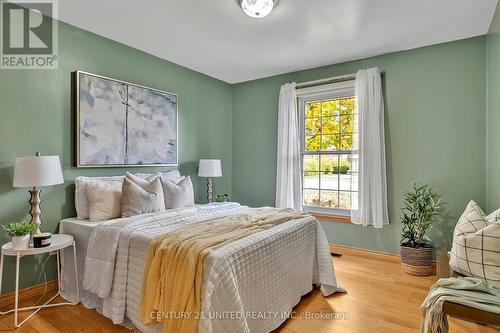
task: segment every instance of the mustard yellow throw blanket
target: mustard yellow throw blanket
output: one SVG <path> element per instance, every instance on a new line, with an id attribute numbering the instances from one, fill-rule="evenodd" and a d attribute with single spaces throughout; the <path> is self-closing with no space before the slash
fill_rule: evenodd
<path id="1" fill-rule="evenodd" d="M 293 219 L 307 217 L 306 213 L 299 212 L 289 209 L 259 208 L 251 209 L 248 213 L 224 217 L 185 226 L 154 239 L 149 249 L 145 272 L 145 279 L 141 309 L 141 316 L 146 324 L 163 322 L 163 333 L 171 333 L 196 333 L 198 328 L 198 320 L 196 316 L 201 310 L 201 292 L 203 280 L 203 268 L 204 260 L 211 251 L 226 244 Z M 171 315 L 154 315 L 162 313 Z"/>

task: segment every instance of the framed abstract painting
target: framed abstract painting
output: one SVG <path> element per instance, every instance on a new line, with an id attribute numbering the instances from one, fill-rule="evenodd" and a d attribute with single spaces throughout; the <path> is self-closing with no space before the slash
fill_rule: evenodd
<path id="1" fill-rule="evenodd" d="M 178 98 L 176 94 L 80 71 L 76 71 L 76 163 L 77 167 L 108 167 L 131 166 L 169 166 L 178 165 Z"/>

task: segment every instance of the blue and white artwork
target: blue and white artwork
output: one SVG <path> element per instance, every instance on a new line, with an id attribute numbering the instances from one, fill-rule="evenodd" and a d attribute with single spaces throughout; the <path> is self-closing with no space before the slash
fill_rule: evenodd
<path id="1" fill-rule="evenodd" d="M 77 147 L 77 166 L 84 167 L 116 166 L 123 165 L 177 165 L 177 96 L 174 94 L 102 77 L 82 72 L 77 72 L 78 87 L 77 96 L 77 126 L 78 130 Z"/>

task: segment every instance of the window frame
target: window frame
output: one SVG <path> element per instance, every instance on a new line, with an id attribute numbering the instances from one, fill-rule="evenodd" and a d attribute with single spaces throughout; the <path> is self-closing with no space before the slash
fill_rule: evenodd
<path id="1" fill-rule="evenodd" d="M 300 156 L 302 184 L 302 195 L 304 192 L 304 180 L 303 163 L 305 155 L 352 155 L 357 153 L 357 150 L 343 151 L 338 151 L 334 153 L 327 151 L 318 151 L 310 152 L 305 150 L 305 121 L 306 117 L 305 112 L 305 106 L 307 102 L 330 99 L 336 99 L 356 96 L 355 95 L 355 80 L 350 80 L 313 87 L 309 87 L 296 90 L 297 100 L 297 108 L 299 113 L 300 135 Z M 315 214 L 334 217 L 337 216 L 344 219 L 351 216 L 352 209 L 338 208 L 333 208 L 314 206 L 303 205 L 303 209 L 308 212 Z"/>

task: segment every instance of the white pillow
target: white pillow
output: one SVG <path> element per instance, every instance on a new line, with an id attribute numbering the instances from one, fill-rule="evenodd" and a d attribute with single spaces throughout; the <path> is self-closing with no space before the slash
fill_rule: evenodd
<path id="1" fill-rule="evenodd" d="M 500 209 L 497 209 L 497 210 L 489 214 L 486 218 L 486 220 L 490 223 L 496 222 L 500 220 Z"/>
<path id="2" fill-rule="evenodd" d="M 155 179 L 159 177 L 164 181 L 170 181 L 175 183 L 176 184 L 185 179 L 185 176 L 176 177 L 166 176 L 161 176 L 162 174 L 161 173 L 153 174 L 140 174 L 143 176 L 138 176 L 138 174 L 133 174 L 127 171 L 125 177 L 128 178 L 137 184 L 141 185 L 145 185 L 149 183 Z"/>
<path id="3" fill-rule="evenodd" d="M 492 284 L 493 286 L 500 287 L 500 222 L 489 222 L 480 207 L 472 200 L 460 218 L 455 228 L 452 248 L 450 254 L 450 267 L 455 271 L 463 275 L 481 278 Z"/>
<path id="4" fill-rule="evenodd" d="M 165 208 L 168 209 L 182 208 L 183 207 L 194 206 L 194 193 L 193 186 L 189 175 L 176 184 L 176 183 L 170 180 L 162 178 L 162 183 L 165 202 Z"/>
<path id="5" fill-rule="evenodd" d="M 87 184 L 93 184 L 97 182 L 118 182 L 121 186 L 124 176 L 98 177 L 92 177 L 80 176 L 75 179 L 75 206 L 77 214 L 77 219 L 85 219 L 89 218 L 89 203 L 87 197 Z"/>
<path id="6" fill-rule="evenodd" d="M 121 216 L 126 217 L 149 213 L 153 213 L 163 211 L 165 210 L 164 197 L 160 177 L 156 177 L 150 182 L 143 179 L 138 180 L 136 176 L 132 176 L 128 173 L 123 182 L 122 191 L 122 205 Z"/>
<path id="7" fill-rule="evenodd" d="M 153 175 L 158 176 L 169 178 L 177 178 L 181 177 L 179 170 L 170 170 L 172 171 L 162 172 L 164 173 L 159 172 L 155 173 L 135 173 L 136 176 L 143 178 L 147 178 Z"/>
<path id="8" fill-rule="evenodd" d="M 137 184 L 141 185 L 145 185 L 150 183 L 152 181 L 159 177 L 160 177 L 160 173 L 154 174 L 139 174 L 144 176 L 140 176 L 137 174 L 133 174 L 129 172 L 126 172 L 125 177 Z"/>
<path id="9" fill-rule="evenodd" d="M 175 177 L 167 177 L 161 176 L 161 178 L 163 181 L 164 182 L 169 181 L 175 183 L 173 184 L 177 184 L 186 178 L 185 176 Z"/>
<path id="10" fill-rule="evenodd" d="M 121 216 L 122 190 L 122 186 L 121 182 L 113 181 L 109 181 L 107 182 L 98 182 L 90 183 L 86 185 L 87 192 L 86 192 L 89 205 L 89 220 L 92 222 L 113 219 Z"/>

